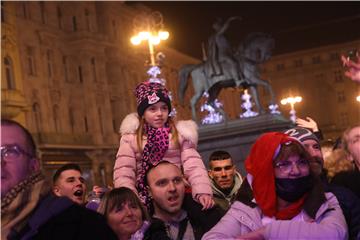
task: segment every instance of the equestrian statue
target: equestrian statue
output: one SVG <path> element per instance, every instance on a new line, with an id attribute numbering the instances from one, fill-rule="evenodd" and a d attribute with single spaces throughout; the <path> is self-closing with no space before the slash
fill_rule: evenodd
<path id="1" fill-rule="evenodd" d="M 179 89 L 178 94 L 180 103 L 183 104 L 184 100 L 184 95 L 188 85 L 189 76 L 191 76 L 195 94 L 190 100 L 193 120 L 197 121 L 196 105 L 204 93 L 208 93 L 208 98 L 207 102 L 218 111 L 226 117 L 226 115 L 222 108 L 217 108 L 214 102 L 218 96 L 222 88 L 235 87 L 249 88 L 258 110 L 260 114 L 264 114 L 265 110 L 260 103 L 257 87 L 260 85 L 264 87 L 269 91 L 271 99 L 269 104 L 275 106 L 275 97 L 272 88 L 268 82 L 260 78 L 259 67 L 258 65 L 263 63 L 270 59 L 272 50 L 274 47 L 274 39 L 268 34 L 256 32 L 248 34 L 235 50 L 233 50 L 224 35 L 225 32 L 229 26 L 230 22 L 241 18 L 237 17 L 231 17 L 224 23 L 219 18 L 213 25 L 215 32 L 208 40 L 207 57 L 206 61 L 199 64 L 191 64 L 183 65 L 179 71 Z"/>

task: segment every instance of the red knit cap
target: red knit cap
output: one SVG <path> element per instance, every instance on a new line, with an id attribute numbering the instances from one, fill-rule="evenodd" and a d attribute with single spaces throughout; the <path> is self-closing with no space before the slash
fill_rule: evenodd
<path id="1" fill-rule="evenodd" d="M 274 173 L 273 160 L 279 146 L 284 143 L 289 141 L 296 142 L 298 141 L 283 133 L 277 132 L 271 132 L 263 134 L 259 137 L 252 147 L 249 155 L 245 161 L 245 167 L 248 173 L 253 176 L 253 180 L 251 185 L 253 190 L 254 197 L 257 203 L 265 215 L 270 217 L 275 216 L 277 212 L 276 205 L 275 174 Z"/>

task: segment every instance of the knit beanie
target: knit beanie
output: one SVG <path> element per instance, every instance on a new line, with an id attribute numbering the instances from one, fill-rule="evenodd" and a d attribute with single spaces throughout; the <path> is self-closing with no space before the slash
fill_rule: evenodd
<path id="1" fill-rule="evenodd" d="M 308 129 L 299 127 L 296 127 L 285 131 L 284 133 L 296 139 L 302 143 L 303 142 L 307 140 L 314 140 L 318 143 L 319 143 L 319 139 Z"/>
<path id="2" fill-rule="evenodd" d="M 144 113 L 147 108 L 152 105 L 156 103 L 161 101 L 167 104 L 169 113 L 171 112 L 172 108 L 168 90 L 161 84 L 156 82 L 152 82 L 146 81 L 148 82 L 143 82 L 138 85 L 135 90 L 135 95 L 137 99 L 137 110 L 139 117 L 143 116 Z"/>

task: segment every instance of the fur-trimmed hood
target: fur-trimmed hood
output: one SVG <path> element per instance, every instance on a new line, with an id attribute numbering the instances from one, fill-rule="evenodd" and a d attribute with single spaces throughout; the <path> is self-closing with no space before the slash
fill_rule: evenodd
<path id="1" fill-rule="evenodd" d="M 194 121 L 190 120 L 184 120 L 176 122 L 176 128 L 178 131 L 180 136 L 186 140 L 188 140 L 197 145 L 198 141 L 198 129 L 197 125 Z M 121 124 L 119 132 L 121 135 L 128 134 L 135 134 L 137 129 L 139 126 L 139 121 L 138 114 L 136 113 L 129 113 L 124 119 Z"/>

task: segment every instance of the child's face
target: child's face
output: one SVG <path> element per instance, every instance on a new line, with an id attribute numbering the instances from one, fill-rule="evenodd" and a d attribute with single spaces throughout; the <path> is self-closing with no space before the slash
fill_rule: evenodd
<path id="1" fill-rule="evenodd" d="M 151 126 L 155 128 L 159 128 L 164 126 L 168 119 L 169 110 L 167 104 L 163 102 L 159 102 L 150 106 L 145 110 L 144 115 L 145 121 Z"/>

